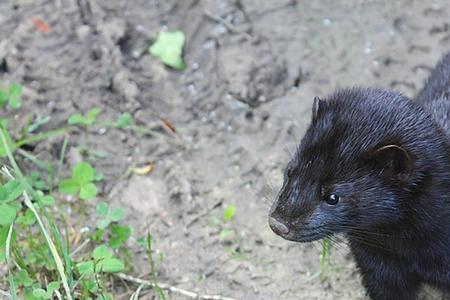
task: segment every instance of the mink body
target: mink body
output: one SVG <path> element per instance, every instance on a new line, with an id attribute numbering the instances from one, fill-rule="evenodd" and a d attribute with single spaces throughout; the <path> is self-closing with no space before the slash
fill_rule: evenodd
<path id="1" fill-rule="evenodd" d="M 308 242 L 341 233 L 347 238 L 368 295 L 373 299 L 415 299 L 422 284 L 426 283 L 450 293 L 450 82 L 450 54 L 447 54 L 437 65 L 426 84 L 414 102 L 394 92 L 384 89 L 356 88 L 339 91 L 324 100 L 315 99 L 312 121 L 302 140 L 296 153 L 286 167 L 283 186 L 271 209 L 269 223 L 274 232 L 286 239 L 299 242 Z"/>

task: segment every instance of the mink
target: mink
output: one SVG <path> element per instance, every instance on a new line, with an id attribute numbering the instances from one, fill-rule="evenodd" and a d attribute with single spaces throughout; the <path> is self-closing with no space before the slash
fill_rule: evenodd
<path id="1" fill-rule="evenodd" d="M 415 299 L 422 284 L 428 284 L 450 293 L 450 96 L 450 52 L 436 66 L 415 102 L 391 90 L 379 88 L 352 88 L 340 90 L 325 99 L 315 98 L 312 113 L 312 121 L 295 153 L 285 168 L 283 185 L 270 210 L 269 225 L 275 233 L 288 240 L 298 242 L 308 242 L 324 238 L 338 238 L 340 233 L 346 239 L 361 275 L 363 285 L 371 299 Z"/>

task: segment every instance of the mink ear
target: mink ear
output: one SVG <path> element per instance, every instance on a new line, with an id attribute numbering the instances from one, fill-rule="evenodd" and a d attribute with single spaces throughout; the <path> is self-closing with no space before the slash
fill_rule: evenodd
<path id="1" fill-rule="evenodd" d="M 410 156 L 406 150 L 402 147 L 394 144 L 391 144 L 380 147 L 373 153 L 376 164 L 381 168 L 383 174 L 400 179 L 404 179 L 410 175 L 412 168 L 412 161 Z"/>
<path id="2" fill-rule="evenodd" d="M 316 96 L 314 99 L 312 109 L 312 119 L 315 119 L 317 116 L 320 106 L 324 101 L 320 99 L 320 98 Z"/>

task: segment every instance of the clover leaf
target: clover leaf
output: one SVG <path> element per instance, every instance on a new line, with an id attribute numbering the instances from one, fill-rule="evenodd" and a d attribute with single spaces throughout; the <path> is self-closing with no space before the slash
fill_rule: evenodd
<path id="1" fill-rule="evenodd" d="M 101 202 L 97 204 L 96 209 L 97 216 L 101 217 L 101 218 L 97 225 L 98 228 L 103 230 L 104 229 L 111 223 L 113 222 L 117 222 L 123 219 L 124 215 L 124 210 L 121 208 L 117 208 L 111 211 L 108 204 L 104 202 Z"/>
<path id="2" fill-rule="evenodd" d="M 9 83 L 8 88 L 4 90 L 0 90 L 0 107 L 3 106 L 7 103 L 8 103 L 9 107 L 13 109 L 18 109 L 21 105 L 21 100 L 22 92 L 23 88 L 22 85 L 14 83 Z"/>
<path id="3" fill-rule="evenodd" d="M 123 113 L 118 117 L 118 118 L 115 124 L 115 127 L 122 129 L 125 129 L 131 127 L 132 125 L 133 120 L 131 114 L 127 112 Z"/>
<path id="4" fill-rule="evenodd" d="M 97 116 L 101 111 L 101 109 L 97 107 L 95 107 L 88 111 L 88 112 L 85 117 L 84 115 L 78 114 L 71 115 L 68 120 L 69 125 L 74 125 L 89 126 L 93 124 L 96 120 Z"/>
<path id="5" fill-rule="evenodd" d="M 111 232 L 109 242 L 109 246 L 114 249 L 118 248 L 121 246 L 128 240 L 131 235 L 131 228 L 128 226 L 121 226 L 117 224 L 113 224 L 111 227 Z"/>
<path id="6" fill-rule="evenodd" d="M 101 245 L 96 247 L 92 253 L 92 260 L 85 262 L 81 262 L 77 264 L 78 271 L 85 276 L 89 276 L 99 272 L 110 273 L 121 272 L 124 268 L 124 263 L 113 255 L 106 245 Z"/>
<path id="7" fill-rule="evenodd" d="M 0 184 L 0 225 L 10 225 L 15 220 L 17 213 L 21 208 L 20 202 L 14 201 L 22 194 L 24 190 L 22 183 L 18 180 L 11 180 L 2 186 Z"/>
<path id="8" fill-rule="evenodd" d="M 50 282 L 48 285 L 46 290 L 45 290 L 41 288 L 37 288 L 33 290 L 33 296 L 39 299 L 52 299 L 53 297 L 54 292 L 60 288 L 60 283 L 58 282 Z"/>
<path id="9" fill-rule="evenodd" d="M 59 185 L 59 191 L 64 194 L 70 195 L 74 195 L 79 194 L 79 197 L 84 200 L 88 200 L 94 198 L 97 194 L 97 189 L 94 183 L 96 171 L 90 164 L 85 162 L 81 162 L 75 166 L 72 172 L 72 176 L 70 179 L 62 180 Z"/>
<path id="10" fill-rule="evenodd" d="M 29 275 L 27 271 L 24 269 L 23 269 L 19 271 L 18 272 L 16 276 L 14 276 L 14 281 L 17 286 L 21 286 L 28 287 L 32 285 L 33 284 L 33 280 L 32 279 Z"/>

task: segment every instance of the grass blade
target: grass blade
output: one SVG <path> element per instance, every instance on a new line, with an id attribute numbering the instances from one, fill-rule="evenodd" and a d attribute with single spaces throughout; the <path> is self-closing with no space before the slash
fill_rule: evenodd
<path id="1" fill-rule="evenodd" d="M 70 290 L 62 261 L 50 236 L 39 214 L 33 204 L 29 196 L 27 190 L 23 193 L 25 200 L 25 205 L 31 210 L 35 217 L 42 232 L 52 255 L 54 261 L 62 283 L 66 293 L 66 297 L 68 300 L 72 300 L 72 298 Z M 29 192 L 34 194 L 34 190 L 32 188 L 26 180 L 17 164 L 7 143 L 6 135 L 8 134 L 4 128 L 0 128 L 0 137 L 4 148 L 8 158 L 18 178 Z"/>
<path id="2" fill-rule="evenodd" d="M 10 249 L 11 243 L 12 234 L 14 227 L 14 223 L 12 223 L 9 228 L 8 235 L 6 241 L 6 246 L 5 253 L 8 271 L 8 274 L 10 286 L 10 293 L 13 300 L 17 300 L 17 293 L 11 269 Z"/>

